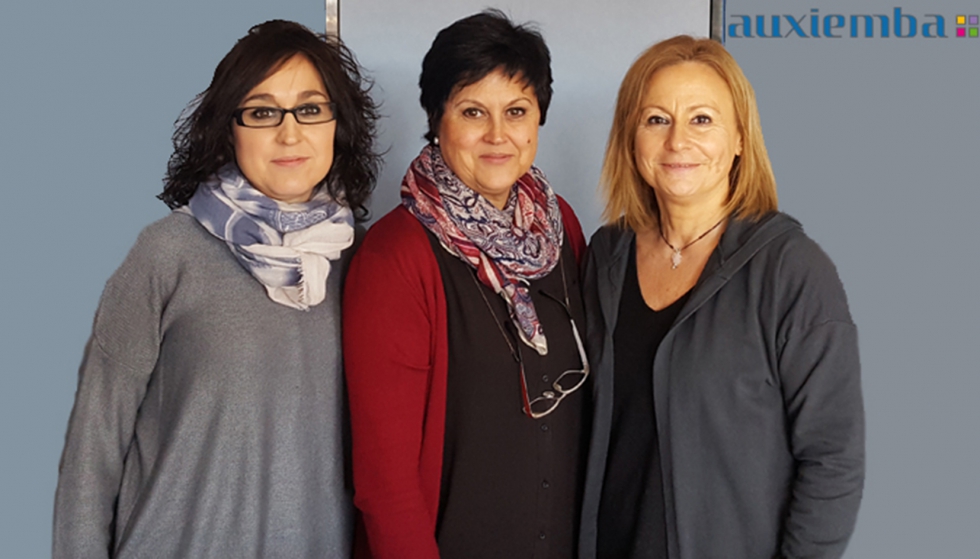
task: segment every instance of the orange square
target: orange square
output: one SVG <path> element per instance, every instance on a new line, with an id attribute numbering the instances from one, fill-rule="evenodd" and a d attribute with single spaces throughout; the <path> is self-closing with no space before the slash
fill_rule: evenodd
<path id="1" fill-rule="evenodd" d="M 956 21 L 957 25 L 965 25 L 966 23 L 966 16 L 964 15 L 957 15 L 956 17 Z"/>

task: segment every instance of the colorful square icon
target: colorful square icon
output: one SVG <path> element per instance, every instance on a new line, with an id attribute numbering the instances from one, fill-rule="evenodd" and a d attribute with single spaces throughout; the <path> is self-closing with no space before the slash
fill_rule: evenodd
<path id="1" fill-rule="evenodd" d="M 957 37 L 966 37 L 966 28 L 957 28 L 956 33 L 957 33 Z"/>
<path id="2" fill-rule="evenodd" d="M 964 15 L 957 15 L 956 18 L 956 24 L 959 25 L 965 25 L 966 23 L 966 16 Z"/>
<path id="3" fill-rule="evenodd" d="M 979 36 L 980 36 L 980 29 L 976 28 L 970 28 L 969 32 L 969 36 L 975 38 Z"/>
<path id="4" fill-rule="evenodd" d="M 980 24 L 980 16 L 976 15 L 971 15 L 969 18 L 969 23 L 971 26 L 975 26 L 979 24 Z"/>

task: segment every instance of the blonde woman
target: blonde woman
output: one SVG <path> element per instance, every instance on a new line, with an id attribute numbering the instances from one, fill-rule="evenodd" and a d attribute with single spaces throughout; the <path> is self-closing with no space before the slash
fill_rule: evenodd
<path id="1" fill-rule="evenodd" d="M 597 398 L 587 477 L 580 557 L 648 559 L 840 557 L 853 529 L 864 481 L 864 435 L 857 338 L 841 282 L 831 261 L 794 219 L 777 211 L 776 185 L 763 141 L 753 90 L 732 57 L 716 42 L 679 36 L 653 46 L 637 59 L 622 82 L 606 154 L 602 180 L 607 225 L 592 237 L 583 286 L 588 326 L 587 345 L 595 377 Z"/>

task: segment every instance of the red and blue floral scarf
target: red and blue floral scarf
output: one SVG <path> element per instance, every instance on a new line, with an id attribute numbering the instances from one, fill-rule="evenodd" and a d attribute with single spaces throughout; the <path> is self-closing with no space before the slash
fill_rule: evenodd
<path id="1" fill-rule="evenodd" d="M 544 277 L 553 270 L 559 260 L 563 236 L 563 224 L 557 199 L 544 174 L 535 167 L 518 179 L 504 208 L 500 210 L 480 194 L 465 185 L 445 163 L 437 146 L 427 145 L 411 164 L 402 182 L 401 190 L 402 204 L 430 231 L 437 237 L 445 249 L 474 268 L 480 281 L 492 289 L 506 301 L 522 341 L 542 355 L 547 354 L 547 342 L 529 293 L 529 281 Z"/>

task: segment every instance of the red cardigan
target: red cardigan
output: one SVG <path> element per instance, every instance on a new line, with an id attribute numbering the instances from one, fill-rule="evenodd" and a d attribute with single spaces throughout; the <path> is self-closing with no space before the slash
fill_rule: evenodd
<path id="1" fill-rule="evenodd" d="M 355 557 L 379 559 L 439 559 L 435 535 L 442 471 L 448 363 L 448 343 L 445 295 L 440 270 L 423 225 L 401 205 L 379 220 L 369 231 L 351 263 L 345 282 L 343 317 L 343 346 L 353 439 L 353 460 L 354 502 L 361 514 L 355 545 Z M 586 242 L 576 216 L 565 201 L 559 198 L 565 234 L 571 243 L 577 261 L 581 261 Z"/>

